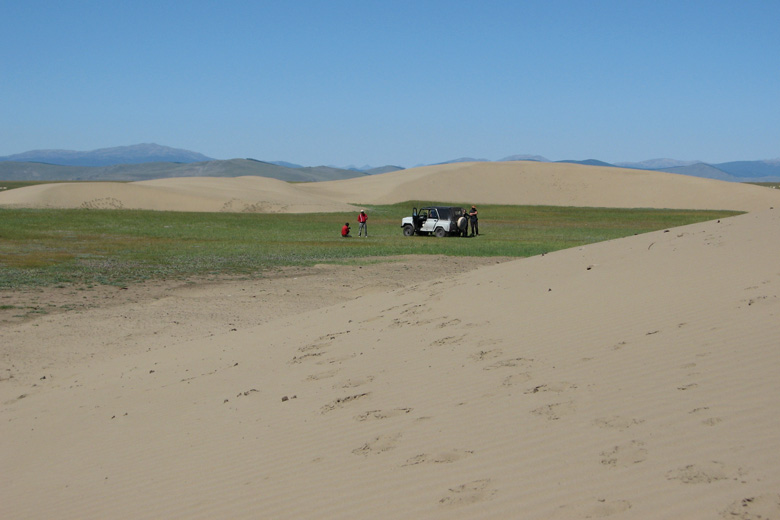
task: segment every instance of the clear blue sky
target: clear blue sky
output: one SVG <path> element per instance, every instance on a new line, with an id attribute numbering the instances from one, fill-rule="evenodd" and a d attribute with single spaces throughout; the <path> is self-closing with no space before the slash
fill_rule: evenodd
<path id="1" fill-rule="evenodd" d="M 196 151 L 220 159 L 247 157 L 270 161 L 284 160 L 306 165 L 397 165 L 408 167 L 467 156 L 495 160 L 514 154 L 539 154 L 553 160 L 595 158 L 612 162 L 667 158 L 715 162 L 780 158 L 780 0 L 501 0 L 440 0 L 134 1 L 0 0 L 0 156 L 36 149 L 87 150 L 149 142 Z"/>

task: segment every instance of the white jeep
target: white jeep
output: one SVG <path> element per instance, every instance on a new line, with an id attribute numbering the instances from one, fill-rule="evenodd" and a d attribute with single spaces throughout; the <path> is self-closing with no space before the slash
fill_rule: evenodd
<path id="1" fill-rule="evenodd" d="M 403 218 L 401 224 L 404 236 L 423 235 L 428 235 L 432 234 L 438 237 L 442 237 L 450 235 L 460 235 L 461 231 L 458 227 L 458 220 L 463 214 L 463 209 L 459 207 L 437 206 L 432 207 L 414 208 L 412 216 Z"/>

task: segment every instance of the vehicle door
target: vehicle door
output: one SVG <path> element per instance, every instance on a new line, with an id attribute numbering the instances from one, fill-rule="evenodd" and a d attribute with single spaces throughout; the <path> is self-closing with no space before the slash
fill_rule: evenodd
<path id="1" fill-rule="evenodd" d="M 421 231 L 424 232 L 431 233 L 436 229 L 439 218 L 438 212 L 434 207 L 428 210 L 427 218 L 422 224 Z"/>

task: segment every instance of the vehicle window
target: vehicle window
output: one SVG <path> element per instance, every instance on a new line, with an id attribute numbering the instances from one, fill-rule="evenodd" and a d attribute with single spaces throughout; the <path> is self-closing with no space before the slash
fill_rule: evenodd
<path id="1" fill-rule="evenodd" d="M 438 216 L 437 210 L 434 209 L 430 211 L 430 214 L 431 218 L 436 219 L 440 218 Z"/>

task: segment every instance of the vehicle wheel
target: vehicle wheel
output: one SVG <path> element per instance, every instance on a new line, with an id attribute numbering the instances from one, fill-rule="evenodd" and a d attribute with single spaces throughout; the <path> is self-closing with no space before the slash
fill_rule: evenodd
<path id="1" fill-rule="evenodd" d="M 410 225 L 407 225 L 403 227 L 403 235 L 408 237 L 414 235 L 414 227 Z"/>
<path id="2" fill-rule="evenodd" d="M 439 227 L 434 231 L 435 236 L 441 238 L 441 237 L 445 237 L 447 233 L 446 232 L 444 229 L 444 228 Z"/>

